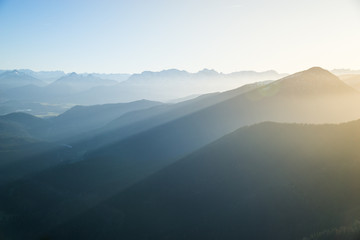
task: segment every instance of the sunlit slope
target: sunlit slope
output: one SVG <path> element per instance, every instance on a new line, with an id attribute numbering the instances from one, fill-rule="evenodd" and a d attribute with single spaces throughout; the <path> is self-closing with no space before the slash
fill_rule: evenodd
<path id="1" fill-rule="evenodd" d="M 115 161 L 124 160 L 119 156 L 125 152 L 136 159 L 163 159 L 176 158 L 192 151 L 242 126 L 264 121 L 319 123 L 330 123 L 353 120 L 360 117 L 360 94 L 356 91 L 342 82 L 334 75 L 320 68 L 314 68 L 298 73 L 243 94 L 238 95 L 227 100 L 144 132 L 109 146 L 88 154 L 89 158 L 102 160 L 111 158 Z"/>
<path id="2" fill-rule="evenodd" d="M 240 129 L 207 146 L 135 185 L 83 215 L 56 229 L 52 234 L 53 239 L 272 239 L 281 240 L 300 239 L 313 233 L 349 224 L 360 216 L 360 153 L 359 149 L 360 135 L 360 121 L 337 125 L 312 125 L 264 123 Z"/>
<path id="3" fill-rule="evenodd" d="M 245 85 L 235 89 L 221 93 L 214 93 L 202 95 L 197 98 L 174 104 L 166 104 L 142 110 L 128 112 L 110 122 L 105 126 L 96 130 L 80 136 L 70 139 L 71 144 L 81 149 L 85 149 L 84 151 L 96 149 L 114 142 L 119 141 L 128 137 L 167 123 L 199 111 L 247 92 L 267 84 L 269 82 L 259 82 Z"/>
<path id="4" fill-rule="evenodd" d="M 360 89 L 360 74 L 347 74 L 343 75 L 340 75 L 339 78 L 347 84 L 355 89 L 359 91 Z"/>

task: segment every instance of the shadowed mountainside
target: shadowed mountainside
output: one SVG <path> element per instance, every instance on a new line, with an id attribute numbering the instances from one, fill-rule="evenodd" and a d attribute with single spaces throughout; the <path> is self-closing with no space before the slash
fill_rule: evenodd
<path id="1" fill-rule="evenodd" d="M 87 106 L 76 106 L 67 111 L 62 114 L 49 120 L 51 124 L 51 129 L 49 129 L 47 137 L 51 139 L 60 139 L 72 137 L 86 132 L 101 128 L 110 122 L 118 118 L 127 113 L 146 109 L 161 105 L 163 103 L 158 102 L 143 100 L 133 102 L 125 103 L 110 104 Z"/>
<path id="2" fill-rule="evenodd" d="M 106 201 L 88 212 L 57 228 L 51 235 L 56 239 L 214 239 L 298 239 L 326 229 L 350 224 L 360 217 L 360 196 L 358 183 L 360 179 L 360 155 L 358 149 L 360 121 L 337 125 L 310 125 L 265 123 L 242 128 L 201 149 Z"/>

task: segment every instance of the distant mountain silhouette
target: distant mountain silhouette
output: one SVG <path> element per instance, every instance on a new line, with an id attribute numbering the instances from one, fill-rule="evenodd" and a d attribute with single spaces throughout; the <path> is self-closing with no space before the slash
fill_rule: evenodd
<path id="1" fill-rule="evenodd" d="M 268 80 L 276 80 L 286 75 L 280 74 L 274 71 L 259 72 L 247 71 L 228 74 L 219 73 L 213 70 L 205 69 L 197 73 L 191 73 L 174 69 L 171 69 L 158 72 L 145 71 L 140 74 L 134 74 L 130 76 L 128 80 L 124 81 L 117 85 L 112 87 L 97 87 L 83 93 L 77 97 L 77 102 L 81 99 L 88 99 L 92 96 L 98 96 L 96 102 L 108 102 L 131 101 L 139 99 L 147 99 L 159 101 L 166 101 L 191 95 L 196 95 L 214 92 L 225 91 L 239 87 L 246 84 Z"/>
<path id="2" fill-rule="evenodd" d="M 358 145 L 348 143 L 357 143 L 360 138 L 359 130 L 360 121 L 337 125 L 306 125 L 265 123 L 239 129 L 168 167 L 104 202 L 97 207 L 57 228 L 51 235 L 54 239 L 270 239 L 279 240 L 298 239 L 326 229 L 351 223 L 360 217 L 360 213 L 354 210 L 360 208 L 360 195 L 357 184 L 360 180 L 360 164 L 357 160 L 358 156 Z"/>
<path id="3" fill-rule="evenodd" d="M 129 82 L 136 83 L 143 81 L 176 81 L 180 79 L 185 82 L 190 79 L 199 79 L 204 78 L 208 80 L 212 80 L 212 78 L 216 78 L 220 79 L 229 80 L 235 78 L 239 80 L 246 81 L 243 83 L 252 83 L 245 80 L 252 81 L 256 78 L 256 81 L 271 80 L 276 80 L 285 75 L 284 74 L 280 74 L 273 70 L 269 71 L 262 72 L 248 71 L 243 71 L 235 72 L 227 74 L 221 73 L 211 69 L 204 69 L 196 73 L 190 73 L 186 71 L 174 69 L 169 69 L 158 72 L 145 71 L 140 74 L 134 74 L 127 80 L 128 84 Z"/>
<path id="4" fill-rule="evenodd" d="M 49 83 L 53 82 L 66 75 L 63 71 L 35 71 L 28 69 L 18 69 L 17 71 L 21 72 L 34 77 L 43 81 L 47 83 Z M 115 73 L 108 73 L 110 74 L 104 73 L 89 73 L 91 74 L 90 75 L 106 80 L 112 80 L 119 81 L 119 82 L 127 80 L 131 74 Z M 85 73 L 82 73 L 78 75 L 88 76 L 90 74 Z M 4 72 L 9 71 L 7 70 L 0 70 L 0 74 Z"/>
<path id="5" fill-rule="evenodd" d="M 52 103 L 59 104 L 78 104 L 85 105 L 135 101 L 141 99 L 147 99 L 157 101 L 167 101 L 188 96 L 229 90 L 250 83 L 268 80 L 277 80 L 286 74 L 280 74 L 274 71 L 259 72 L 249 71 L 237 72 L 229 74 L 219 73 L 213 70 L 205 69 L 196 73 L 191 73 L 174 69 L 165 70 L 158 72 L 154 72 L 146 71 L 140 74 L 100 74 L 96 73 L 90 74 L 79 74 L 75 73 L 65 74 L 59 71 L 50 72 L 37 72 L 26 70 L 15 70 L 19 74 L 26 75 L 31 78 L 36 77 L 43 80 L 43 84 L 37 84 L 33 81 L 32 87 L 27 84 L 22 84 L 11 86 L 16 89 L 0 88 L 4 92 L 3 96 L 5 100 Z"/>
<path id="6" fill-rule="evenodd" d="M 42 86 L 46 85 L 46 83 L 38 79 L 17 70 L 12 70 L 14 71 L 6 71 L 0 74 L 0 89 L 5 90 L 3 89 L 8 89 L 22 86 L 31 85 Z"/>
<path id="7" fill-rule="evenodd" d="M 50 83 L 66 75 L 65 74 L 63 71 L 33 71 L 29 69 L 20 69 L 16 71 L 22 72 L 29 75 L 41 80 L 47 83 Z"/>
<path id="8" fill-rule="evenodd" d="M 344 69 L 333 69 L 331 72 L 336 75 L 338 76 L 343 75 L 347 75 L 360 74 L 360 70 Z"/>
<path id="9" fill-rule="evenodd" d="M 131 74 L 112 73 L 108 74 L 95 73 L 91 73 L 91 75 L 107 80 L 114 80 L 120 82 L 127 80 L 131 75 Z"/>
<path id="10" fill-rule="evenodd" d="M 71 106 L 78 104 L 86 105 L 97 104 L 93 99 L 97 99 L 97 94 L 86 98 L 77 97 L 78 93 L 94 88 L 102 86 L 112 86 L 128 79 L 130 74 L 101 74 L 97 73 L 89 74 L 80 74 L 74 73 L 66 74 L 61 71 L 40 71 L 38 72 L 27 69 L 10 70 L 0 70 L 0 115 L 19 111 L 41 116 L 52 116 L 62 113 Z M 105 101 L 101 103 L 110 103 Z"/>
<path id="11" fill-rule="evenodd" d="M 94 87 L 99 86 L 112 86 L 117 84 L 119 82 L 112 80 L 106 80 L 95 76 L 91 74 L 85 75 L 80 75 L 74 72 L 62 77 L 57 80 L 49 85 L 48 88 L 55 88 L 61 86 L 66 86 L 70 87 L 73 91 L 77 91 L 78 92 L 88 90 Z"/>
<path id="12" fill-rule="evenodd" d="M 90 75 L 81 75 L 74 73 L 66 75 L 55 81 L 43 87 L 33 86 L 34 85 L 20 87 L 11 89 L 5 92 L 4 95 L 7 99 L 25 101 L 41 102 L 54 103 L 78 103 L 89 104 L 94 103 L 91 99 L 96 95 L 90 96 L 86 99 L 82 99 L 78 101 L 76 99 L 79 92 L 85 91 L 95 87 L 102 86 L 112 86 L 118 84 L 118 82 L 111 80 L 106 80 Z"/>

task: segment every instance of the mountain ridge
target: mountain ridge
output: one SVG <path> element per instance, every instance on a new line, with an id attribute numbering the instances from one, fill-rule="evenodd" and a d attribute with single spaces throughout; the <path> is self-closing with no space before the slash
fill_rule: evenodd
<path id="1" fill-rule="evenodd" d="M 325 229 L 344 224 L 344 218 L 350 223 L 359 218 L 360 213 L 350 213 L 353 207 L 359 206 L 360 193 L 353 193 L 357 189 L 355 180 L 359 179 L 360 165 L 355 159 L 358 155 L 356 146 L 349 146 L 346 142 L 360 140 L 360 134 L 353 135 L 355 129 L 360 128 L 360 120 L 341 124 L 314 125 L 290 124 L 267 122 L 241 128 L 204 147 L 150 176 L 78 217 L 60 226 L 49 235 L 57 239 L 65 238 L 72 239 L 84 238 L 89 239 L 138 239 L 150 238 L 157 239 L 189 239 L 212 238 L 238 239 L 242 237 L 248 239 L 299 239 Z"/>

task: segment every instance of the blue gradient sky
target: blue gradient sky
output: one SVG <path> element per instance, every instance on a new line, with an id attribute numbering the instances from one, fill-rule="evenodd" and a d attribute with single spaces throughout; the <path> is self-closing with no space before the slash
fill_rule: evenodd
<path id="1" fill-rule="evenodd" d="M 225 73 L 240 70 L 262 70 L 273 69 L 283 72 L 293 72 L 316 65 L 328 68 L 345 68 L 360 69 L 360 0 L 245 0 L 241 1 L 231 0 L 183 0 L 179 1 L 169 0 L 140 1 L 78 0 L 0 0 L 0 69 L 29 68 L 35 70 L 63 70 L 67 72 L 125 72 L 130 73 L 151 70 L 155 71 L 170 68 L 177 68 L 194 72 L 204 68 L 211 68 Z"/>

